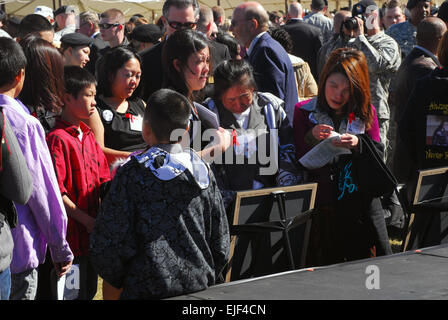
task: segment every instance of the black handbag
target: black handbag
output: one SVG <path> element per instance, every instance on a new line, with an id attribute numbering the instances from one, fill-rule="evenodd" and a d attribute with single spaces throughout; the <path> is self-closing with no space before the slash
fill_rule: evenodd
<path id="1" fill-rule="evenodd" d="M 363 193 L 373 197 L 380 197 L 384 195 L 392 193 L 397 188 L 398 182 L 383 160 L 382 151 L 384 147 L 382 144 L 373 140 L 366 134 L 357 135 L 359 142 L 359 153 L 354 158 L 356 165 L 359 189 Z"/>

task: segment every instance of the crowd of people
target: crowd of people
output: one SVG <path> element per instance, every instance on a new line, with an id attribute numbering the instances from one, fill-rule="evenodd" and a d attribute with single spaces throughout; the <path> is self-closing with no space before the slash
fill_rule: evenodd
<path id="1" fill-rule="evenodd" d="M 419 170 L 446 165 L 448 101 L 446 95 L 448 72 L 448 1 L 436 8 L 427 0 L 410 0 L 405 4 L 392 0 L 379 7 L 374 0 L 363 0 L 352 7 L 329 12 L 327 0 L 312 0 L 309 10 L 297 2 L 291 2 L 286 13 L 267 12 L 259 2 L 243 2 L 234 9 L 229 19 L 219 5 L 211 8 L 192 0 L 165 0 L 161 18 L 152 22 L 138 14 L 127 20 L 122 11 L 112 8 L 100 13 L 80 12 L 72 6 L 63 6 L 54 11 L 42 5 L 20 20 L 0 14 L 0 84 L 2 138 L 0 200 L 0 299 L 55 299 L 54 282 L 77 271 L 77 290 L 63 293 L 69 299 L 92 300 L 97 291 L 98 275 L 103 279 L 103 299 L 158 299 L 198 291 L 224 281 L 231 253 L 230 237 L 237 191 L 317 182 L 318 188 L 305 265 L 320 266 L 393 253 L 389 238 L 402 234 L 407 218 L 398 188 L 377 191 L 370 187 L 379 178 L 369 161 L 379 156 L 406 192 Z M 307 160 L 310 153 L 325 152 L 315 162 Z M 409 247 L 423 246 L 416 237 Z"/>

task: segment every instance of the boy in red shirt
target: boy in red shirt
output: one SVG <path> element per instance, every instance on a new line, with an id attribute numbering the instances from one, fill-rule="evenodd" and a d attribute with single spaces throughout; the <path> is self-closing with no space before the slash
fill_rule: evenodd
<path id="1" fill-rule="evenodd" d="M 100 202 L 100 185 L 110 180 L 110 174 L 107 161 L 91 130 L 83 121 L 88 119 L 95 110 L 96 78 L 86 70 L 76 66 L 69 66 L 64 68 L 65 92 L 63 99 L 64 107 L 60 117 L 56 121 L 56 126 L 47 134 L 47 141 L 55 168 L 56 175 L 68 217 L 67 239 L 75 257 L 73 265 L 79 268 L 79 279 L 73 279 L 79 283 L 78 299 L 93 299 L 97 290 L 97 275 L 91 266 L 88 256 L 89 240 L 89 235 L 93 229 Z"/>

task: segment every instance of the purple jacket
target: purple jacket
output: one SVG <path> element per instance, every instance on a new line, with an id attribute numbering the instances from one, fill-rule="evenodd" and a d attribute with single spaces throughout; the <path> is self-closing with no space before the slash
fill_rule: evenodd
<path id="1" fill-rule="evenodd" d="M 33 180 L 33 192 L 26 205 L 16 204 L 18 216 L 18 226 L 12 230 L 14 242 L 13 258 L 10 266 L 12 274 L 18 273 L 38 267 L 39 264 L 44 262 L 46 251 L 48 245 L 54 262 L 73 261 L 73 255 L 66 240 L 67 218 L 55 174 L 50 154 L 46 143 L 44 130 L 39 121 L 31 115 L 26 107 L 20 101 L 5 95 L 0 95 L 0 103 L 4 108 L 4 113 L 10 122 L 24 156 Z"/>

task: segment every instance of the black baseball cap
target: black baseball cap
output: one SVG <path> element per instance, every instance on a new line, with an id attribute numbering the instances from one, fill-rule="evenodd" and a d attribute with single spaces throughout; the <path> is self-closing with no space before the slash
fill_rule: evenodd
<path id="1" fill-rule="evenodd" d="M 374 0 L 363 0 L 354 5 L 354 7 L 358 6 L 362 6 L 362 7 L 366 8 L 370 6 L 374 6 L 378 7 L 378 6 Z"/>
<path id="2" fill-rule="evenodd" d="M 352 16 L 355 16 L 363 14 L 366 12 L 366 9 L 372 6 L 378 8 L 378 7 L 374 0 L 362 0 L 353 6 L 352 11 Z M 373 8 L 369 8 L 372 9 L 373 11 Z"/>

